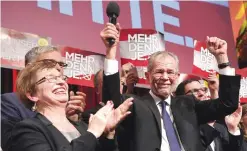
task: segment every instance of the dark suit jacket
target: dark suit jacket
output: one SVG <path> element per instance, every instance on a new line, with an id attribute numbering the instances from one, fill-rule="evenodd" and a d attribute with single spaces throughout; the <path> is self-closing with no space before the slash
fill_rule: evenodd
<path id="1" fill-rule="evenodd" d="M 210 145 L 213 140 L 215 142 L 215 146 L 214 151 L 240 151 L 243 141 L 243 136 L 241 132 L 241 135 L 235 136 L 230 133 L 229 132 L 227 127 L 224 122 L 220 121 L 216 121 L 214 124 L 214 128 L 210 126 L 207 124 L 200 125 L 200 133 L 202 137 L 203 135 L 203 143 L 205 143 L 205 146 L 208 146 L 206 150 L 207 151 L 213 151 L 212 147 Z M 210 140 L 205 141 L 205 137 L 207 139 L 212 139 Z M 210 142 L 207 142 L 208 141 Z"/>
<path id="2" fill-rule="evenodd" d="M 238 105 L 238 101 L 240 84 L 240 76 L 226 76 L 220 75 L 220 84 L 219 99 L 206 101 L 198 101 L 192 96 L 182 96 L 171 98 L 171 108 L 174 119 L 182 144 L 186 151 L 203 151 L 206 149 L 200 140 L 200 134 L 199 125 L 204 124 L 210 121 L 221 119 L 225 116 L 233 112 L 237 109 Z M 120 149 L 126 151 L 151 151 L 160 150 L 161 144 L 161 116 L 155 103 L 155 102 L 149 93 L 147 96 L 139 98 L 134 96 L 133 105 L 131 109 L 132 114 L 125 119 L 121 125 L 121 130 L 120 137 L 118 141 Z M 121 96 L 119 91 L 114 84 L 119 84 L 119 73 L 108 76 L 104 76 L 103 81 L 103 92 L 109 96 L 104 96 L 104 99 L 113 100 L 117 107 L 122 101 Z"/>
<path id="3" fill-rule="evenodd" d="M 244 140 L 243 145 L 242 143 L 241 151 L 247 151 L 247 140 Z"/>
<path id="4" fill-rule="evenodd" d="M 26 108 L 24 105 L 17 96 L 17 94 L 15 93 L 6 93 L 2 95 L 1 96 L 1 139 L 1 148 L 2 146 L 3 150 L 7 150 L 5 148 L 6 144 L 10 137 L 12 129 L 16 124 L 17 123 L 27 118 L 29 118 L 34 117 L 36 113 Z"/>
<path id="5" fill-rule="evenodd" d="M 116 145 L 115 140 L 110 140 L 102 137 L 98 140 L 93 134 L 87 131 L 87 125 L 84 123 L 72 123 L 81 134 L 79 137 L 69 142 L 59 130 L 55 128 L 49 120 L 41 114 L 37 114 L 34 118 L 27 119 L 18 123 L 12 132 L 12 136 L 10 144 L 8 144 L 9 148 L 9 151 L 97 151 L 112 151 L 117 149 Z"/>

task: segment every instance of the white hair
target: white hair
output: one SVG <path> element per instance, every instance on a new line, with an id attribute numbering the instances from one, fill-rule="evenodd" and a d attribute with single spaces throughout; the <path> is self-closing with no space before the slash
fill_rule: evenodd
<path id="1" fill-rule="evenodd" d="M 36 47 L 35 47 L 28 51 L 25 56 L 25 65 L 27 65 L 29 63 L 33 62 L 42 54 L 48 52 L 58 51 L 59 53 L 59 49 L 57 47 L 53 46 L 38 46 Z"/>
<path id="2" fill-rule="evenodd" d="M 153 67 L 153 63 L 156 58 L 160 56 L 164 57 L 164 58 L 168 56 L 171 56 L 176 61 L 177 67 L 177 73 L 179 70 L 179 60 L 177 56 L 177 55 L 174 54 L 174 53 L 166 51 L 159 51 L 154 53 L 153 53 L 148 60 L 148 66 L 147 68 L 148 72 L 152 71 Z"/>

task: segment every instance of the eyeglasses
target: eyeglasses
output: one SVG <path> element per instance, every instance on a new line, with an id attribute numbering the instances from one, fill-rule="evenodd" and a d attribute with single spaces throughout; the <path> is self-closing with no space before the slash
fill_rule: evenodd
<path id="1" fill-rule="evenodd" d="M 188 93 L 195 95 L 196 95 L 200 92 L 199 91 L 205 92 L 203 93 L 207 93 L 208 89 L 207 87 L 201 87 L 203 88 L 189 90 L 189 91 L 184 94 L 190 94 Z"/>
<path id="2" fill-rule="evenodd" d="M 47 64 L 52 66 L 56 66 L 57 63 L 59 66 L 64 68 L 68 66 L 69 65 L 63 62 L 59 61 L 58 61 L 51 59 L 44 59 L 39 61 L 41 62 L 41 61 Z"/>
<path id="3" fill-rule="evenodd" d="M 46 81 L 46 80 L 51 83 L 57 83 L 59 78 L 61 80 L 62 80 L 66 82 L 68 78 L 66 75 L 61 75 L 59 76 L 46 76 L 37 81 L 35 84 L 38 85 Z"/>
<path id="4" fill-rule="evenodd" d="M 154 74 L 153 73 L 154 77 L 159 78 L 163 77 L 163 74 L 166 73 L 169 79 L 170 78 L 174 78 L 177 73 L 178 72 L 173 71 L 175 70 L 169 69 L 165 71 L 164 69 L 160 69 L 156 70 L 153 72 Z"/>

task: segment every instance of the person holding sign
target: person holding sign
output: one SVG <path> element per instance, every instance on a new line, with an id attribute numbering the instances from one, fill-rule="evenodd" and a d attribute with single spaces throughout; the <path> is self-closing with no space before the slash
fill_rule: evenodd
<path id="1" fill-rule="evenodd" d="M 134 92 L 134 87 L 136 83 L 137 83 L 139 79 L 138 76 L 137 69 L 132 63 L 128 63 L 123 65 L 122 64 L 121 77 L 120 76 L 121 85 L 122 87 L 120 88 L 121 94 L 133 94 Z M 123 90 L 124 89 L 126 90 Z"/>
<path id="2" fill-rule="evenodd" d="M 191 96 L 171 97 L 172 90 L 179 76 L 179 61 L 176 55 L 167 51 L 159 51 L 152 54 L 148 61 L 147 71 L 146 76 L 150 84 L 151 89 L 149 94 L 141 98 L 133 96 L 134 98 L 133 105 L 130 110 L 133 113 L 122 122 L 122 131 L 119 141 L 120 150 L 137 151 L 202 151 L 206 149 L 200 140 L 200 132 L 199 125 L 204 124 L 210 121 L 222 118 L 229 114 L 233 113 L 238 108 L 238 101 L 240 82 L 240 76 L 235 75 L 235 74 L 229 66 L 226 47 L 226 43 L 216 38 L 208 38 L 207 42 L 210 47 L 210 51 L 217 59 L 218 63 L 221 68 L 220 73 L 220 81 L 219 98 L 206 101 L 198 101 L 195 97 Z M 115 38 L 118 42 L 119 33 L 118 28 L 108 22 L 101 33 L 101 37 L 107 49 L 104 67 L 104 78 L 103 83 L 104 91 L 108 92 L 108 97 L 116 104 L 120 104 L 119 99 L 127 96 L 121 96 L 117 89 L 115 84 L 119 83 L 118 63 L 116 59 L 116 44 L 110 47 L 106 39 L 110 37 Z"/>

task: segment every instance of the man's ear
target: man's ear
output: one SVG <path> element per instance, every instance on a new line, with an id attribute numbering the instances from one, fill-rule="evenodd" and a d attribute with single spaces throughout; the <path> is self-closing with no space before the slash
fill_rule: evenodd
<path id="1" fill-rule="evenodd" d="M 37 102 L 38 101 L 38 97 L 37 96 L 30 93 L 26 93 L 26 97 L 30 100 L 34 102 Z"/>
<path id="2" fill-rule="evenodd" d="M 176 75 L 176 79 L 178 79 L 180 75 L 180 73 L 179 71 Z"/>

